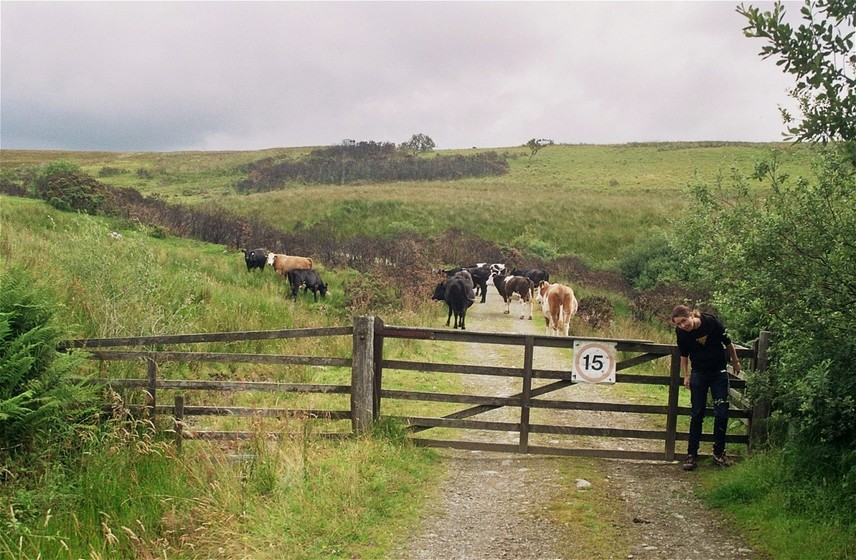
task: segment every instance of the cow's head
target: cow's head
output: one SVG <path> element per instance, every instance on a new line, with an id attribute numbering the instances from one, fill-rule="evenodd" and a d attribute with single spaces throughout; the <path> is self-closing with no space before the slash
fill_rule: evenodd
<path id="1" fill-rule="evenodd" d="M 276 253 L 270 252 L 266 254 L 266 263 L 269 265 L 273 265 L 275 259 Z"/>
<path id="2" fill-rule="evenodd" d="M 536 297 L 537 301 L 541 302 L 545 296 L 551 285 L 546 281 L 541 281 L 539 284 L 537 292 L 538 292 Z"/>
<path id="3" fill-rule="evenodd" d="M 446 284 L 445 282 L 441 282 L 436 285 L 433 295 L 431 299 L 438 301 L 444 301 L 445 298 Z"/>
<path id="4" fill-rule="evenodd" d="M 507 269 L 505 264 L 499 263 L 494 263 L 490 265 L 490 271 L 492 276 L 501 275 L 507 275 Z"/>

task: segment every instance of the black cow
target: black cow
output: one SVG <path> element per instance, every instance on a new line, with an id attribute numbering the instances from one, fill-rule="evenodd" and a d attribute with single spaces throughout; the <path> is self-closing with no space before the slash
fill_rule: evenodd
<path id="1" fill-rule="evenodd" d="M 529 278 L 533 282 L 535 286 L 539 286 L 541 281 L 545 281 L 549 282 L 549 273 L 540 269 L 530 269 L 522 270 L 514 269 L 508 274 L 512 276 L 523 276 Z"/>
<path id="2" fill-rule="evenodd" d="M 319 291 L 323 299 L 326 295 L 328 286 L 322 280 L 316 269 L 295 269 L 290 271 L 286 274 L 291 288 L 293 298 L 297 299 L 298 290 L 302 284 L 305 293 L 307 289 L 313 291 L 314 300 L 317 301 Z"/>
<path id="3" fill-rule="evenodd" d="M 474 303 L 474 299 L 470 295 L 472 292 L 472 284 L 468 284 L 465 277 L 458 275 L 454 275 L 441 282 L 436 287 L 432 299 L 445 301 L 448 307 L 448 314 L 446 326 L 450 326 L 452 316 L 454 313 L 454 329 L 460 328 L 465 331 L 465 318 L 467 309 Z"/>
<path id="4" fill-rule="evenodd" d="M 248 272 L 251 272 L 255 268 L 264 269 L 267 259 L 268 251 L 263 248 L 251 249 L 253 250 L 240 249 L 244 254 Z"/>
<path id="5" fill-rule="evenodd" d="M 486 299 L 487 283 L 491 276 L 491 269 L 487 266 L 477 266 L 473 267 L 458 267 L 444 272 L 448 278 L 461 271 L 467 271 L 471 276 L 474 289 L 474 294 L 480 292 L 481 296 L 481 303 L 485 303 Z"/>

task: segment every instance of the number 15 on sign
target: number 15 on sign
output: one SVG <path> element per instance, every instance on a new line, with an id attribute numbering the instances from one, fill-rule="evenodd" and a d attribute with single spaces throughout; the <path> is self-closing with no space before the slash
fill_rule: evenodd
<path id="1" fill-rule="evenodd" d="M 572 381 L 590 383 L 615 383 L 616 363 L 616 344 L 608 342 L 580 340 L 576 340 L 574 344 L 574 361 L 572 373 Z"/>

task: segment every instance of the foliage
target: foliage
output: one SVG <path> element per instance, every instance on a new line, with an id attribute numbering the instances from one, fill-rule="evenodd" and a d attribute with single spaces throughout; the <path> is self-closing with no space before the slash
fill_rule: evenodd
<path id="1" fill-rule="evenodd" d="M 641 290 L 650 289 L 659 284 L 680 282 L 686 280 L 686 275 L 680 261 L 674 252 L 664 231 L 660 229 L 654 229 L 639 237 L 634 244 L 626 247 L 622 250 L 618 265 L 619 271 L 630 281 L 634 288 Z"/>
<path id="2" fill-rule="evenodd" d="M 52 298 L 34 288 L 32 279 L 19 268 L 12 268 L 0 275 L 0 458 L 3 462 L 15 452 L 25 451 L 53 437 L 71 437 L 78 424 L 92 420 L 90 416 L 98 411 L 93 405 L 94 392 L 79 381 L 70 380 L 82 358 L 77 354 L 59 354 L 55 348 L 61 339 L 61 331 L 53 319 Z"/>
<path id="3" fill-rule="evenodd" d="M 816 182 L 800 179 L 792 187 L 778 169 L 776 159 L 758 165 L 754 177 L 770 182 L 770 194 L 763 199 L 749 195 L 744 179 L 735 176 L 732 185 L 694 185 L 695 211 L 677 223 L 673 240 L 698 282 L 715 290 L 715 302 L 739 340 L 748 340 L 764 329 L 775 333 L 775 351 L 769 373 L 772 403 L 780 437 L 785 447 L 811 444 L 816 448 L 838 449 L 829 459 L 815 465 L 816 472 L 835 478 L 843 495 L 856 496 L 856 464 L 844 468 L 846 453 L 856 445 L 856 344 L 849 330 L 856 321 L 856 185 L 851 165 L 830 153 L 820 162 Z"/>
<path id="4" fill-rule="evenodd" d="M 418 133 L 413 135 L 410 140 L 400 144 L 400 148 L 401 148 L 413 154 L 425 153 L 432 151 L 435 147 L 434 141 L 428 136 L 422 133 Z"/>
<path id="5" fill-rule="evenodd" d="M 97 214 L 107 195 L 107 187 L 79 169 L 79 165 L 63 160 L 58 160 L 41 167 L 34 178 L 34 191 L 37 197 L 44 199 L 53 206 L 59 209 L 80 211 L 90 214 Z"/>
<path id="6" fill-rule="evenodd" d="M 532 138 L 526 143 L 526 147 L 530 150 L 529 157 L 530 163 L 532 159 L 543 147 L 554 144 L 555 143 L 551 140 L 540 139 Z"/>
<path id="7" fill-rule="evenodd" d="M 852 161 L 856 162 L 856 53 L 853 40 L 856 21 L 856 0 L 806 0 L 800 12 L 804 22 L 795 29 L 784 21 L 786 7 L 778 1 L 771 12 L 761 12 L 758 8 L 739 6 L 737 12 L 749 20 L 744 32 L 747 37 L 767 39 L 767 43 L 760 52 L 764 58 L 777 57 L 777 64 L 786 72 L 795 75 L 796 83 L 791 95 L 799 102 L 802 118 L 797 122 L 786 110 L 782 109 L 783 118 L 788 125 L 788 131 L 795 139 L 826 142 L 831 141 L 846 141 Z"/>
<path id="8" fill-rule="evenodd" d="M 247 173 L 247 178 L 238 182 L 235 187 L 239 193 L 262 192 L 281 189 L 289 182 L 296 182 L 312 184 L 334 184 L 339 185 L 360 182 L 431 181 L 458 179 L 466 177 L 498 176 L 508 172 L 507 160 L 495 152 L 482 152 L 470 155 L 437 156 L 430 158 L 402 157 L 396 153 L 394 143 L 359 142 L 354 145 L 341 145 L 315 149 L 306 158 L 295 161 L 277 161 L 267 158 L 245 166 L 241 169 Z M 423 152 L 427 145 L 425 141 L 419 144 Z"/>

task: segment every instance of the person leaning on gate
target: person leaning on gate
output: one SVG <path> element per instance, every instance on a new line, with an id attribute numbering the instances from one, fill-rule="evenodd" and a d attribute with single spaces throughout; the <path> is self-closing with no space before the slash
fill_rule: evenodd
<path id="1" fill-rule="evenodd" d="M 685 387 L 691 391 L 691 416 L 687 458 L 683 466 L 684 470 L 690 471 L 696 468 L 699 446 L 706 409 L 708 390 L 713 400 L 714 420 L 713 460 L 715 465 L 726 466 L 725 444 L 729 404 L 729 380 L 726 365 L 729 358 L 735 374 L 739 373 L 741 368 L 735 348 L 722 322 L 714 315 L 693 310 L 684 305 L 678 305 L 672 310 L 671 319 L 675 329 Z"/>

